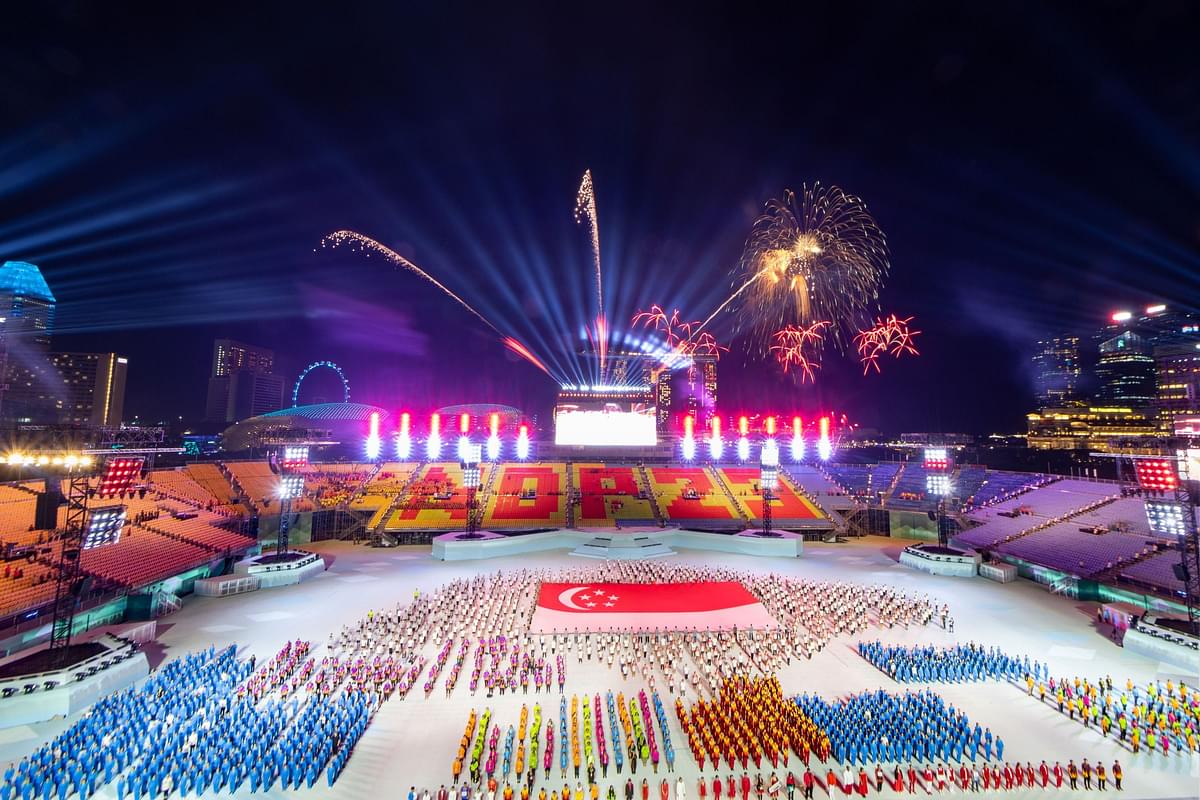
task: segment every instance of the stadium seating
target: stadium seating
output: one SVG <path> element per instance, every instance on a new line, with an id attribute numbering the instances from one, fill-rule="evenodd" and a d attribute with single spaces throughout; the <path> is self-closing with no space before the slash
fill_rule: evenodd
<path id="1" fill-rule="evenodd" d="M 1022 493 L 1051 482 L 1053 479 L 1045 475 L 988 470 L 984 481 L 972 495 L 961 494 L 965 508 L 980 508 L 1012 498 Z"/>
<path id="2" fill-rule="evenodd" d="M 129 589 L 135 589 L 170 577 L 213 560 L 213 552 L 201 546 L 169 537 L 144 528 L 130 525 L 123 530 L 120 540 L 115 544 L 84 550 L 81 556 L 81 566 L 84 571 Z"/>
<path id="3" fill-rule="evenodd" d="M 999 552 L 1066 572 L 1079 577 L 1087 577 L 1113 567 L 1120 561 L 1130 559 L 1147 551 L 1148 546 L 1144 537 L 1115 532 L 1100 534 L 1086 532 L 1077 520 L 1069 520 L 1001 544 L 997 548 Z"/>
<path id="4" fill-rule="evenodd" d="M 251 462 L 229 462 L 225 465 L 233 478 L 235 487 L 239 488 L 245 498 L 251 503 L 255 510 L 261 512 L 273 506 L 278 509 L 279 476 L 272 472 L 268 463 L 264 461 L 255 461 Z"/>
<path id="5" fill-rule="evenodd" d="M 954 479 L 954 495 L 964 503 L 969 502 L 976 494 L 987 478 L 988 473 L 985 467 L 976 465 L 966 465 L 959 468 Z"/>
<path id="6" fill-rule="evenodd" d="M 485 509 L 483 525 L 487 527 L 496 526 L 564 526 L 566 521 L 566 468 L 564 464 L 501 464 Z"/>
<path id="7" fill-rule="evenodd" d="M 936 508 L 941 498 L 928 492 L 927 479 L 931 473 L 920 463 L 911 462 L 903 465 L 903 469 L 895 482 L 891 495 L 885 499 L 885 507 L 894 510 L 926 511 Z"/>
<path id="8" fill-rule="evenodd" d="M 461 466 L 456 462 L 440 462 L 427 465 L 415 479 L 396 510 L 392 512 L 385 526 L 387 530 L 405 530 L 450 529 L 465 526 L 467 519 L 467 496 L 462 484 L 463 480 Z M 481 464 L 481 483 L 486 485 L 492 465 L 486 463 Z"/>
<path id="9" fill-rule="evenodd" d="M 222 473 L 221 469 L 217 464 L 207 463 L 189 464 L 185 469 L 188 476 L 219 500 L 223 504 L 236 504 L 236 499 L 232 486 L 228 478 Z"/>
<path id="10" fill-rule="evenodd" d="M 1183 594 L 1185 588 L 1184 583 L 1175 574 L 1174 569 L 1180 562 L 1180 553 L 1176 550 L 1167 550 L 1120 570 L 1120 577 L 1175 595 Z"/>
<path id="11" fill-rule="evenodd" d="M 22 559 L 3 563 L 0 567 L 0 619 L 50 603 L 54 600 L 56 584 L 54 580 L 55 570 L 51 565 Z"/>
<path id="12" fill-rule="evenodd" d="M 726 467 L 720 469 L 721 476 L 731 491 L 736 501 L 751 519 L 762 519 L 762 501 L 759 486 L 761 470 L 757 468 Z M 772 502 L 773 519 L 777 521 L 812 519 L 819 519 L 823 516 L 808 499 L 798 494 L 784 476 L 780 476 L 778 488 L 774 492 L 775 498 Z"/>
<path id="13" fill-rule="evenodd" d="M 686 522 L 741 521 L 741 515 L 733 503 L 713 481 L 706 469 L 699 467 L 678 467 L 670 468 L 656 467 L 647 469 L 651 486 L 660 511 L 672 522 Z"/>
<path id="14" fill-rule="evenodd" d="M 983 525 L 964 531 L 956 536 L 956 541 L 971 547 L 990 547 L 1022 537 L 1035 535 L 1040 531 L 1068 521 L 1077 529 L 1084 526 L 1075 518 L 1094 512 L 1115 501 L 1115 484 L 1070 480 L 1062 480 L 1024 493 L 1019 497 L 997 503 L 984 510 L 975 510 L 969 515 L 970 519 L 982 521 Z"/>
<path id="15" fill-rule="evenodd" d="M 607 466 L 603 464 L 576 463 L 572 467 L 574 485 L 579 503 L 575 513 L 575 524 L 579 527 L 615 527 L 620 524 L 635 525 L 656 525 L 656 517 L 652 506 L 643 488 L 639 485 L 635 468 L 630 466 Z"/>

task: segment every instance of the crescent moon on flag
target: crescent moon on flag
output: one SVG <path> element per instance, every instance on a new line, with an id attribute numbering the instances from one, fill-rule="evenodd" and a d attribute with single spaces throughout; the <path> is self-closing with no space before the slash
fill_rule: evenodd
<path id="1" fill-rule="evenodd" d="M 588 588 L 586 587 L 576 587 L 563 591 L 558 597 L 558 601 L 566 607 L 574 610 L 585 611 L 590 610 L 577 605 L 572 601 L 575 594 Z"/>

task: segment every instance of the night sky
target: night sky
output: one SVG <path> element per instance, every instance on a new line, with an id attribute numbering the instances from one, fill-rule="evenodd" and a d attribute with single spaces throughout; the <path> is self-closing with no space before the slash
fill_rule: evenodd
<path id="1" fill-rule="evenodd" d="M 292 377 L 309 361 L 332 358 L 348 372 L 355 400 L 416 410 L 453 402 L 504 402 L 544 412 L 556 387 L 543 374 L 504 351 L 493 332 L 428 285 L 376 258 L 319 248 L 327 232 L 353 228 L 399 250 L 536 351 L 568 359 L 590 310 L 591 257 L 587 233 L 572 218 L 575 189 L 586 167 L 595 175 L 609 320 L 621 330 L 635 310 L 657 302 L 703 318 L 724 297 L 752 221 L 767 198 L 818 179 L 863 197 L 888 238 L 893 259 L 880 310 L 916 318 L 920 358 L 883 363 L 883 375 L 863 377 L 855 358 L 828 353 L 816 384 L 800 385 L 735 341 L 721 364 L 721 406 L 729 411 L 833 408 L 884 430 L 1019 430 L 1032 402 L 1027 349 L 1041 333 L 1094 328 L 1116 307 L 1157 302 L 1200 308 L 1200 10 L 1192 3 L 1099 2 L 1083 4 L 955 3 L 795 4 L 792 14 L 750 5 L 410 4 L 358 10 L 351 4 L 243 6 L 227 15 L 204 5 L 153 4 L 118 14 L 107 4 L 47 4 L 37 17 L 9 18 L 0 37 L 0 258 L 36 262 L 59 298 L 57 349 L 116 350 L 131 358 L 126 413 L 147 420 L 201 417 L 213 337 L 228 336 L 275 348 L 282 372 Z M 305 398 L 333 397 L 333 385 L 314 379 Z"/>

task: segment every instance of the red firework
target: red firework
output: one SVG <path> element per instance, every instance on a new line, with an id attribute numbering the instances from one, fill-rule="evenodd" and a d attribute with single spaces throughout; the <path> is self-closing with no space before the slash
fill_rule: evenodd
<path id="1" fill-rule="evenodd" d="M 789 325 L 773 334 L 773 342 L 769 348 L 781 365 L 785 373 L 793 366 L 801 371 L 801 382 L 810 381 L 815 382 L 815 370 L 821 367 L 815 353 L 811 356 L 805 352 L 805 347 L 810 346 L 819 352 L 824 339 L 823 329 L 832 324 L 828 321 L 818 321 L 807 327 L 801 326 Z"/>
<path id="2" fill-rule="evenodd" d="M 686 321 L 680 316 L 679 309 L 674 309 L 669 316 L 662 307 L 656 304 L 651 306 L 649 310 L 639 312 L 632 318 L 632 324 L 654 329 L 663 335 L 666 345 L 676 354 L 684 357 L 707 356 L 719 359 L 721 352 L 728 352 L 729 348 L 720 345 L 709 332 L 692 333 L 700 326 L 699 321 Z"/>
<path id="3" fill-rule="evenodd" d="M 860 361 L 864 367 L 864 376 L 873 366 L 877 373 L 881 371 L 879 364 L 879 357 L 889 353 L 898 359 L 902 354 L 920 355 L 912 340 L 922 331 L 910 329 L 910 324 L 915 317 L 899 318 L 894 313 L 886 318 L 876 318 L 875 324 L 870 328 L 859 331 L 854 338 Z"/>

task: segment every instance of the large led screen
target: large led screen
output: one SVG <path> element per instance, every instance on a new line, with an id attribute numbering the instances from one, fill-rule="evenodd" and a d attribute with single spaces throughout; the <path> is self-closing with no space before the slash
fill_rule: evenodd
<path id="1" fill-rule="evenodd" d="M 651 408 L 649 413 L 606 410 L 570 410 L 560 409 L 555 418 L 555 441 L 556 445 L 581 446 L 654 446 L 657 442 L 656 420 Z"/>

